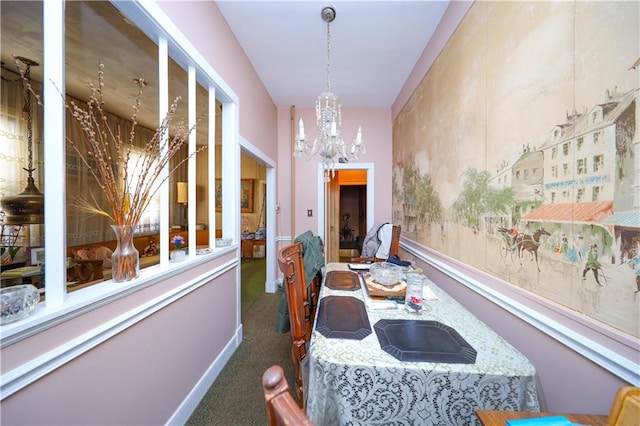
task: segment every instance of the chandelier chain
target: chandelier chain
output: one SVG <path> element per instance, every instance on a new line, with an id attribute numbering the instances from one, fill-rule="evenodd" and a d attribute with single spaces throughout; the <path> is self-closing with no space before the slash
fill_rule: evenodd
<path id="1" fill-rule="evenodd" d="M 331 92 L 330 73 L 330 23 L 328 20 L 327 25 L 327 61 L 326 59 L 327 65 L 327 92 Z"/>
<path id="2" fill-rule="evenodd" d="M 32 114 L 31 95 L 29 90 L 26 86 L 24 90 L 25 94 L 25 107 L 27 114 L 28 146 L 28 168 L 24 170 L 26 170 L 30 177 L 33 170 L 33 143 L 32 120 Z M 30 77 L 31 71 L 31 65 L 27 64 L 25 72 L 25 76 L 26 80 L 30 83 L 32 78 Z"/>

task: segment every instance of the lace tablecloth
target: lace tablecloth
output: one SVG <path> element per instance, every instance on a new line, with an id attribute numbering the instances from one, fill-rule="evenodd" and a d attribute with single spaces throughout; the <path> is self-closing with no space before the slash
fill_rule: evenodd
<path id="1" fill-rule="evenodd" d="M 440 300 L 424 302 L 425 310 L 419 317 L 408 313 L 401 307 L 395 310 L 373 309 L 363 285 L 359 290 L 332 290 L 322 285 L 320 298 L 328 296 L 351 296 L 365 301 L 369 321 L 372 329 L 380 319 L 434 320 L 453 328 L 478 352 L 474 364 L 456 364 L 400 361 L 382 349 L 375 332 L 360 340 L 327 338 L 314 329 L 309 350 L 309 376 L 307 400 L 307 414 L 316 425 L 480 425 L 474 413 L 476 409 L 495 410 L 540 411 L 536 388 L 535 369 L 528 359 L 434 284 L 427 280 L 428 289 Z M 326 271 L 347 269 L 347 264 L 328 264 Z"/>

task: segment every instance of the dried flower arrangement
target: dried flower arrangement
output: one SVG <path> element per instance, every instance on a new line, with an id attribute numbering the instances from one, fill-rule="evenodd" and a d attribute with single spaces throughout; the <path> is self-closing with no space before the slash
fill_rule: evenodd
<path id="1" fill-rule="evenodd" d="M 74 141 L 67 137 L 67 141 L 71 145 L 104 192 L 110 211 L 88 204 L 84 207 L 93 207 L 92 212 L 110 217 L 115 225 L 136 225 L 155 194 L 174 171 L 190 157 L 205 148 L 199 149 L 188 157 L 183 159 L 169 171 L 168 175 L 161 179 L 162 172 L 174 156 L 187 141 L 189 135 L 195 126 L 190 128 L 182 121 L 172 125 L 180 97 L 175 99 L 154 135 L 145 145 L 142 153 L 135 162 L 130 161 L 134 144 L 135 128 L 137 124 L 137 116 L 145 83 L 143 79 L 137 79 L 138 91 L 131 119 L 132 127 L 127 141 L 118 133 L 114 133 L 107 123 L 103 94 L 104 82 L 103 65 L 99 65 L 98 86 L 89 81 L 90 95 L 86 109 L 79 106 L 73 101 L 64 103 L 83 131 L 85 138 L 79 141 Z M 91 167 L 88 161 L 91 157 L 95 162 L 95 167 Z"/>
<path id="2" fill-rule="evenodd" d="M 123 137 L 118 129 L 115 133 L 108 124 L 108 114 L 104 107 L 104 65 L 100 63 L 97 78 L 97 84 L 89 80 L 90 95 L 85 107 L 81 107 L 74 101 L 65 100 L 65 106 L 80 127 L 84 137 L 79 140 L 73 140 L 67 136 L 67 141 L 73 148 L 81 161 L 94 178 L 104 194 L 109 208 L 100 207 L 95 200 L 81 199 L 79 207 L 91 213 L 109 217 L 116 226 L 134 226 L 139 223 L 144 212 L 157 192 L 172 173 L 192 156 L 203 150 L 206 146 L 201 147 L 173 166 L 163 178 L 162 173 L 175 155 L 188 140 L 189 135 L 196 127 L 189 128 L 183 120 L 173 123 L 181 97 L 177 97 L 170 106 L 169 110 L 152 137 L 142 149 L 142 154 L 132 161 L 132 154 L 136 148 L 134 144 L 138 113 L 145 84 L 144 78 L 136 79 L 138 89 L 130 121 L 132 125 L 128 138 Z M 137 257 L 129 262 L 114 266 L 113 277 L 124 276 L 128 279 L 132 268 L 137 268 L 138 262 Z M 26 88 L 34 94 L 39 104 L 42 105 L 40 98 L 33 90 L 26 79 L 18 61 L 16 61 Z M 135 261 L 135 265 L 127 264 Z M 118 271 L 116 267 L 125 269 Z"/>

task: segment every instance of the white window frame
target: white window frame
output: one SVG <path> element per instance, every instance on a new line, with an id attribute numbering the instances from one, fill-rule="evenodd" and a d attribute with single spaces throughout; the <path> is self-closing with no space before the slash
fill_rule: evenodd
<path id="1" fill-rule="evenodd" d="M 151 285 L 176 269 L 189 267 L 189 260 L 178 267 L 168 264 L 169 215 L 168 210 L 168 184 L 160 190 L 161 254 L 160 267 L 141 271 L 141 277 L 116 287 L 98 284 L 72 293 L 66 293 L 66 221 L 66 201 L 65 185 L 49 185 L 45 197 L 45 243 L 45 261 L 47 268 L 45 293 L 46 303 L 39 304 L 33 314 L 26 319 L 3 325 L 0 343 L 1 348 L 36 334 L 69 319 L 125 297 L 136 289 Z M 157 5 L 152 2 L 127 1 L 111 1 L 126 17 L 159 45 L 159 116 L 163 119 L 168 109 L 168 56 L 189 70 L 189 88 L 198 81 L 209 89 L 209 109 L 215 111 L 216 97 L 223 107 L 222 136 L 223 153 L 222 173 L 225 177 L 223 185 L 223 196 L 225 200 L 223 236 L 232 239 L 236 248 L 239 234 L 240 152 L 238 133 L 239 99 L 229 87 Z M 64 0 L 48 0 L 43 3 L 43 61 L 48 64 L 43 70 L 44 116 L 43 139 L 51 142 L 44 145 L 44 158 L 65 158 L 65 113 L 64 100 L 57 88 L 65 87 Z M 65 161 L 49 161 L 44 168 L 44 181 L 61 182 L 65 180 Z M 215 120 L 209 120 L 209 147 L 215 147 Z M 214 203 L 209 204 L 209 227 L 216 230 Z M 195 226 L 190 226 L 190 245 L 195 253 Z M 189 222 L 195 224 L 195 207 L 189 205 Z M 190 176 L 190 195 L 195 197 L 195 176 Z M 209 164 L 215 164 L 215 149 L 208 149 Z M 215 231 L 209 234 L 211 248 L 215 250 Z M 195 108 L 189 112 L 189 122 L 195 122 Z M 226 248 L 218 251 L 213 250 L 211 256 L 230 251 Z M 210 185 L 209 199 L 215 199 L 213 185 Z M 149 35 L 157 35 L 157 39 Z"/>

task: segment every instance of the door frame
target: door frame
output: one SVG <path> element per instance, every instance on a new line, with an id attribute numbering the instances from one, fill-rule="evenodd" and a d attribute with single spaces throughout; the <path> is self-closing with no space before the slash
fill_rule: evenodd
<path id="1" fill-rule="evenodd" d="M 241 150 L 241 155 L 245 155 L 252 158 L 266 168 L 266 188 L 267 192 L 266 203 L 266 235 L 266 266 L 265 293 L 275 293 L 277 289 L 276 274 L 276 246 L 275 239 L 276 227 L 275 210 L 269 210 L 270 206 L 275 206 L 276 202 L 276 162 L 254 145 L 241 136 L 239 138 Z M 237 241 L 240 242 L 240 235 L 237 235 Z M 238 224 L 242 218 L 238 216 Z M 241 278 L 238 276 L 238 283 Z M 238 274 L 239 275 L 240 268 L 238 268 Z M 237 290 L 240 291 L 240 285 Z M 240 294 L 237 299 L 240 300 Z M 238 215 L 240 213 L 238 208 Z"/>
<path id="2" fill-rule="evenodd" d="M 374 205 L 375 207 L 374 192 L 375 170 L 374 163 L 339 163 L 334 165 L 335 170 L 367 170 L 367 199 L 366 218 L 367 230 L 373 226 L 374 222 Z M 326 223 L 325 212 L 326 188 L 326 184 L 324 176 L 325 170 L 320 163 L 317 170 L 317 183 L 318 203 L 317 207 L 318 217 L 318 223 L 317 234 L 323 238 L 323 241 L 326 241 L 325 229 Z"/>

